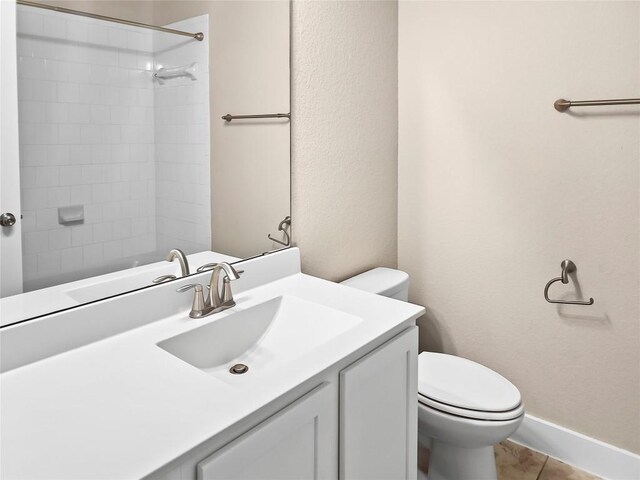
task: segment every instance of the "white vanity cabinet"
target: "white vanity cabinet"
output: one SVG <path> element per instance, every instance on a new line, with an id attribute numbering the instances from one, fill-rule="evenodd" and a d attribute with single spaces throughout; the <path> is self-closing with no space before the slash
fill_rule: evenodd
<path id="1" fill-rule="evenodd" d="M 239 479 L 293 480 L 335 478 L 337 470 L 337 450 L 335 446 L 335 440 L 337 433 L 337 410 L 335 402 L 335 385 L 324 383 L 318 387 L 198 464 L 197 480 L 234 480 Z"/>
<path id="2" fill-rule="evenodd" d="M 414 326 L 340 372 L 340 478 L 345 480 L 368 479 L 392 480 L 415 479 L 417 474 L 417 371 L 418 327 Z"/>
<path id="3" fill-rule="evenodd" d="M 417 327 L 412 326 L 362 357 L 343 363 L 324 377 L 321 384 L 229 442 L 221 444 L 219 438 L 207 457 L 206 449 L 199 448 L 186 456 L 175 470 L 154 475 L 149 478 L 168 480 L 337 480 L 379 479 L 384 480 L 415 480 L 417 473 Z"/>

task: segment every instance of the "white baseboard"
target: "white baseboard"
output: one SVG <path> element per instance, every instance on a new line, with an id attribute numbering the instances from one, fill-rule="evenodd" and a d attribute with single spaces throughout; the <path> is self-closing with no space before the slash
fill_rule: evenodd
<path id="1" fill-rule="evenodd" d="M 627 451 L 541 419 L 526 414 L 523 422 L 515 433 L 511 436 L 510 440 L 550 456 L 580 469 L 610 480 L 640 480 L 640 455 Z"/>

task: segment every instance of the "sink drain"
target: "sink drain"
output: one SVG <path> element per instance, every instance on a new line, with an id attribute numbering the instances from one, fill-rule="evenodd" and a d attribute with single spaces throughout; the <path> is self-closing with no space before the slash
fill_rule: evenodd
<path id="1" fill-rule="evenodd" d="M 250 368 L 246 365 L 242 364 L 235 364 L 229 369 L 230 373 L 235 374 L 242 374 L 246 373 L 249 369 Z"/>

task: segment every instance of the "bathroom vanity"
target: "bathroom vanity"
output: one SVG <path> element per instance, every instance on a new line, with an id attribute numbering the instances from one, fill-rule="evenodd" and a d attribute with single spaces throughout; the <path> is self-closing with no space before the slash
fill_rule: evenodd
<path id="1" fill-rule="evenodd" d="M 416 478 L 417 320 L 424 308 L 355 290 L 300 273 L 299 251 L 293 248 L 236 264 L 245 273 L 232 285 L 237 306 L 223 312 L 196 320 L 188 317 L 193 293 L 176 293 L 176 289 L 189 283 L 208 283 L 208 272 L 2 329 L 0 336 L 2 351 L 1 397 L 2 419 L 0 438 L 3 478 L 105 478 L 204 479 Z M 248 365 L 247 373 L 233 374 L 229 369 L 236 364 Z"/>

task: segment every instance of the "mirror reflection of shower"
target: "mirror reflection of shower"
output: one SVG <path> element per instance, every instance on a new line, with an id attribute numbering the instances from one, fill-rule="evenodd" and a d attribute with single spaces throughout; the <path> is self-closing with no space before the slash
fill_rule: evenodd
<path id="1" fill-rule="evenodd" d="M 211 249 L 211 236 L 208 43 L 151 30 L 21 5 L 17 6 L 17 29 L 21 199 L 23 219 L 23 254 L 24 292 L 158 261 L 177 245 L 188 254 Z M 208 38 L 208 17 L 204 15 L 173 23 L 171 28 L 202 33 Z"/>

